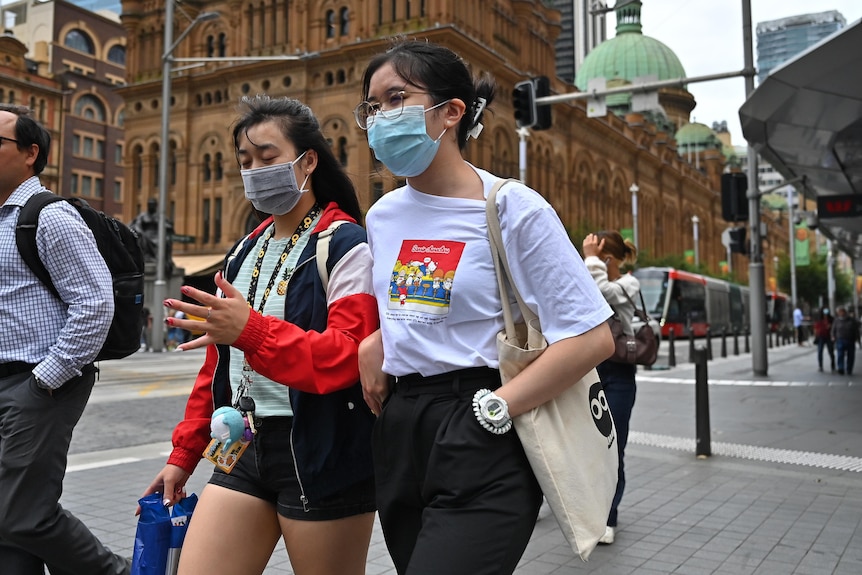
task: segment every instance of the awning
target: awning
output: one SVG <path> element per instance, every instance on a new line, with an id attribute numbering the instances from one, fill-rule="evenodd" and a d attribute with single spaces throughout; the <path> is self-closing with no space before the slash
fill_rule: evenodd
<path id="1" fill-rule="evenodd" d="M 215 274 L 222 265 L 225 258 L 225 254 L 210 254 L 208 255 L 173 255 L 172 259 L 177 268 L 184 268 L 184 276 L 206 276 Z"/>
<path id="2" fill-rule="evenodd" d="M 810 200 L 835 195 L 862 194 L 862 73 L 862 19 L 824 40 L 772 72 L 741 107 L 739 112 L 744 136 L 763 158 L 787 179 L 806 176 L 806 186 L 796 186 Z M 840 249 L 856 259 L 862 258 L 862 216 L 851 219 L 831 220 L 820 218 L 820 229 L 826 236 L 836 241 Z"/>

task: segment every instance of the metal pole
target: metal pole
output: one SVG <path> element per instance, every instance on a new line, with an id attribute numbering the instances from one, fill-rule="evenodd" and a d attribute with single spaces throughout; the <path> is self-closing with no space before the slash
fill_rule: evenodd
<path id="1" fill-rule="evenodd" d="M 791 304 L 794 311 L 797 306 L 796 258 L 794 211 L 793 187 L 787 186 L 786 193 L 788 208 L 788 212 L 789 254 L 791 293 Z"/>
<path id="2" fill-rule="evenodd" d="M 834 265 L 834 257 L 832 240 L 827 238 L 827 286 L 828 308 L 833 316 L 835 315 L 835 288 Z M 855 282 L 853 288 L 855 292 Z"/>
<path id="3" fill-rule="evenodd" d="M 519 137 L 519 170 L 521 183 L 522 182 L 526 184 L 527 158 L 527 142 L 526 140 L 529 135 L 529 130 L 523 127 L 516 129 Z"/>
<path id="4" fill-rule="evenodd" d="M 168 201 L 168 155 L 170 151 L 169 140 L 169 119 L 171 95 L 170 77 L 172 64 L 171 55 L 173 44 L 174 16 L 174 0 L 166 0 L 164 30 L 164 52 L 162 58 L 161 134 L 159 164 L 159 180 L 158 223 L 156 277 L 153 295 L 153 311 L 152 347 L 154 352 L 164 351 L 164 309 L 163 302 L 166 297 L 167 289 L 165 273 L 166 263 L 166 209 Z"/>
<path id="5" fill-rule="evenodd" d="M 636 248 L 640 247 L 639 246 L 638 215 L 638 195 L 637 197 L 638 188 L 634 183 L 631 188 L 632 194 L 632 205 L 633 227 L 633 242 Z"/>
<path id="6" fill-rule="evenodd" d="M 752 346 L 752 369 L 755 375 L 768 375 L 768 357 L 766 347 L 766 313 L 764 268 L 762 258 L 760 219 L 760 206 L 757 177 L 757 153 L 749 143 L 747 151 L 748 167 L 747 175 L 749 208 L 750 245 L 749 278 L 751 311 L 750 315 Z M 751 5 L 750 0 L 742 0 L 744 55 L 744 71 L 746 98 L 754 92 L 754 80 L 755 72 L 753 54 Z"/>
<path id="7" fill-rule="evenodd" d="M 693 215 L 691 219 L 693 226 L 694 255 L 695 267 L 698 268 L 700 264 L 699 251 L 699 228 L 698 230 L 699 219 L 697 215 Z"/>

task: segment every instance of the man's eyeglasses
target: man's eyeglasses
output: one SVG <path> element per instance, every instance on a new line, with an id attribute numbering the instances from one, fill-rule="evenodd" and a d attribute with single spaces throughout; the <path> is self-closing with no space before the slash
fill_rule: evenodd
<path id="1" fill-rule="evenodd" d="M 354 115 L 358 126 L 364 130 L 368 130 L 369 126 L 373 123 L 375 116 L 379 113 L 388 119 L 395 119 L 399 117 L 403 111 L 405 95 L 428 95 L 428 92 L 417 92 L 402 90 L 399 91 L 391 92 L 386 96 L 384 102 L 374 102 L 362 101 L 354 110 Z"/>
<path id="2" fill-rule="evenodd" d="M 0 136 L 0 146 L 2 146 L 3 141 L 6 141 L 14 143 L 17 145 L 19 142 L 16 140 L 11 138 Z"/>

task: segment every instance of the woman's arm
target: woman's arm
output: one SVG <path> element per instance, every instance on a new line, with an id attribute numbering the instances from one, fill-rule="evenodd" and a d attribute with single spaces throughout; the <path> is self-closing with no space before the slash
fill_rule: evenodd
<path id="1" fill-rule="evenodd" d="M 506 400 L 509 407 L 509 414 L 513 417 L 526 412 L 557 396 L 570 386 L 576 383 L 598 364 L 612 355 L 614 351 L 614 344 L 609 327 L 605 322 L 583 334 L 564 339 L 552 344 L 530 365 L 503 387 L 496 391 L 497 395 Z"/>

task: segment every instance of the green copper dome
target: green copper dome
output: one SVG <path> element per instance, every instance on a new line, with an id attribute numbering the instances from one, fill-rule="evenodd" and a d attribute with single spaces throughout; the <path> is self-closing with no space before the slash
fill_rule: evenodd
<path id="1" fill-rule="evenodd" d="M 714 149 L 722 149 L 723 145 L 721 141 L 712 129 L 703 123 L 692 122 L 683 126 L 676 132 L 675 137 L 678 149 L 682 150 L 687 149 L 697 150 Z"/>
<path id="2" fill-rule="evenodd" d="M 608 80 L 621 79 L 631 82 L 638 77 L 655 75 L 659 81 L 686 77 L 685 70 L 674 52 L 661 42 L 642 34 L 640 0 L 633 0 L 629 2 L 618 0 L 615 8 L 617 24 L 615 37 L 602 43 L 588 54 L 576 76 L 576 85 L 579 90 L 586 92 L 590 79 L 602 77 Z"/>

